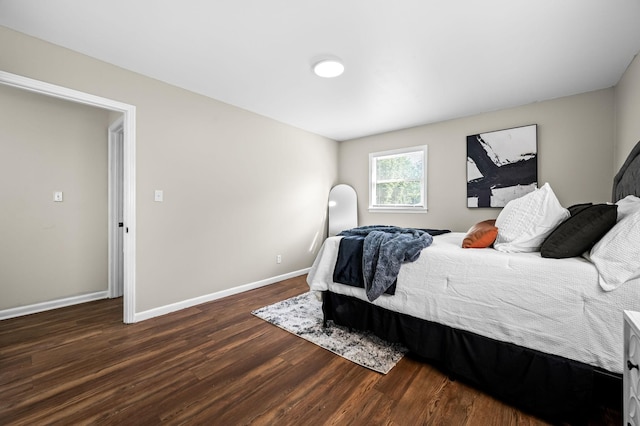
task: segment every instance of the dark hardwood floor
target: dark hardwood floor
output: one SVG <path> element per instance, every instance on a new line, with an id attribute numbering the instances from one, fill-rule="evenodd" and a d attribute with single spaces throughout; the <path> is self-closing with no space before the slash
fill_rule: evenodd
<path id="1" fill-rule="evenodd" d="M 451 381 L 438 370 L 424 363 L 405 356 L 388 375 L 381 375 L 352 363 L 251 315 L 251 310 L 308 291 L 304 276 L 131 325 L 122 324 L 122 303 L 120 299 L 99 301 L 8 320 L 0 321 L 0 425 L 79 424 L 114 424 L 121 425 L 190 424 L 233 425 L 251 424 L 306 425 L 324 424 L 355 425 L 407 425 L 426 424 L 449 425 L 541 425 L 545 422 L 511 407 L 458 381 Z M 620 412 L 595 408 L 589 424 L 621 424 Z"/>

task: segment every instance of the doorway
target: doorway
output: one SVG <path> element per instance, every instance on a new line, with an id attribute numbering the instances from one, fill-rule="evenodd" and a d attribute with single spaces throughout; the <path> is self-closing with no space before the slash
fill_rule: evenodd
<path id="1" fill-rule="evenodd" d="M 122 240 L 122 262 L 112 259 L 111 249 L 109 253 L 109 266 L 113 263 L 120 263 L 122 270 L 123 322 L 128 323 L 136 322 L 135 312 L 136 258 L 136 204 L 135 200 L 136 192 L 135 172 L 136 132 L 136 110 L 135 106 L 56 85 L 6 72 L 0 70 L 0 84 L 6 85 L 40 94 L 95 107 L 121 114 L 121 138 L 122 154 L 121 158 L 122 172 L 122 183 L 121 206 L 123 227 Z"/>

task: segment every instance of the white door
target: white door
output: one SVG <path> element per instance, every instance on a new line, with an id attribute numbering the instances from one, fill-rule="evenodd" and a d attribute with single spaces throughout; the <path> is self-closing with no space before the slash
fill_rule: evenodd
<path id="1" fill-rule="evenodd" d="M 123 119 L 118 119 L 109 128 L 109 169 L 110 173 L 109 184 L 109 243 L 110 257 L 109 261 L 110 265 L 109 270 L 109 297 L 113 298 L 122 296 L 124 292 L 124 233 L 126 229 L 124 222 L 124 212 L 123 208 L 124 204 L 123 196 L 124 192 L 123 184 L 124 180 L 124 143 Z"/>

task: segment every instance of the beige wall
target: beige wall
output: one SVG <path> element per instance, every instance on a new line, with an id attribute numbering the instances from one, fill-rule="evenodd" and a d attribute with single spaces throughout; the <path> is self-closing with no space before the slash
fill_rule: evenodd
<path id="1" fill-rule="evenodd" d="M 538 184 L 549 182 L 562 204 L 566 206 L 580 202 L 609 202 L 613 170 L 614 101 L 613 88 L 594 92 L 429 125 L 343 142 L 339 150 L 339 182 L 352 185 L 358 194 L 358 211 L 360 224 L 385 224 L 429 228 L 445 228 L 457 231 L 465 231 L 477 221 L 497 217 L 500 209 L 471 209 L 466 207 L 466 135 L 532 124 L 538 124 Z M 428 212 L 423 214 L 368 213 L 368 153 L 423 144 L 428 145 Z"/>
<path id="2" fill-rule="evenodd" d="M 103 110 L 38 95 L 0 85 L 0 192 L 2 198 L 0 212 L 0 309 L 4 309 L 73 296 L 107 290 L 107 139 L 108 113 Z M 63 202 L 53 202 L 53 191 L 63 191 Z"/>
<path id="3" fill-rule="evenodd" d="M 339 143 L 142 76 L 7 29 L 0 26 L 0 69 L 137 106 L 137 266 L 136 313 L 309 267 L 325 234 L 327 192 L 337 182 L 351 183 L 359 193 L 359 216 L 361 224 L 377 223 L 465 230 L 473 223 L 499 214 L 497 209 L 468 209 L 466 205 L 466 135 L 530 124 L 538 124 L 539 182 L 550 182 L 564 206 L 583 201 L 609 201 L 612 176 L 640 136 L 639 112 L 640 62 L 636 59 L 615 88 Z M 428 214 L 370 214 L 367 210 L 367 181 L 368 153 L 421 144 L 429 145 Z M 51 259 L 37 260 L 27 254 L 18 261 L 44 276 Z M 61 207 L 49 202 L 53 188 L 46 188 L 45 206 L 36 214 L 46 214 L 46 209 Z M 28 297 L 32 290 L 20 291 L 11 297 L 24 303 L 36 303 Z M 46 295 L 49 277 L 32 279 L 41 285 L 38 291 Z M 153 190 L 164 189 L 165 202 L 154 203 Z M 87 274 L 105 276 L 104 266 L 95 266 Z M 0 283 L 17 278 L 1 269 Z M 59 153 L 40 152 L 46 164 Z M 275 255 L 282 254 L 283 263 L 276 265 Z M 99 237 L 106 239 L 105 220 Z M 0 284 L 0 301 L 6 296 Z M 64 256 L 73 255 L 72 251 L 64 250 Z M 71 262 L 59 262 L 69 269 Z"/>
<path id="4" fill-rule="evenodd" d="M 631 149 L 640 141 L 640 55 L 636 55 L 634 59 L 615 88 L 616 114 L 616 143 L 614 153 L 614 165 L 616 173 L 624 162 Z"/>
<path id="5" fill-rule="evenodd" d="M 243 110 L 116 67 L 4 28 L 0 26 L 0 69 L 6 71 L 131 104 L 137 106 L 137 260 L 136 313 L 303 269 L 310 266 L 326 232 L 326 202 L 329 190 L 337 180 L 337 146 L 336 142 Z M 164 189 L 164 203 L 153 202 L 154 189 Z M 275 261 L 276 254 L 282 254 L 282 263 L 278 265 Z"/>

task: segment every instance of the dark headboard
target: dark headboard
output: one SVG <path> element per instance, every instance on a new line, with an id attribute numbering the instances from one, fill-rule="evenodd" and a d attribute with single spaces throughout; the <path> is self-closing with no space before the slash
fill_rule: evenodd
<path id="1" fill-rule="evenodd" d="M 629 195 L 634 195 L 640 197 L 640 142 L 638 142 L 633 149 L 619 171 L 614 178 L 613 185 L 612 201 L 615 202 Z"/>

